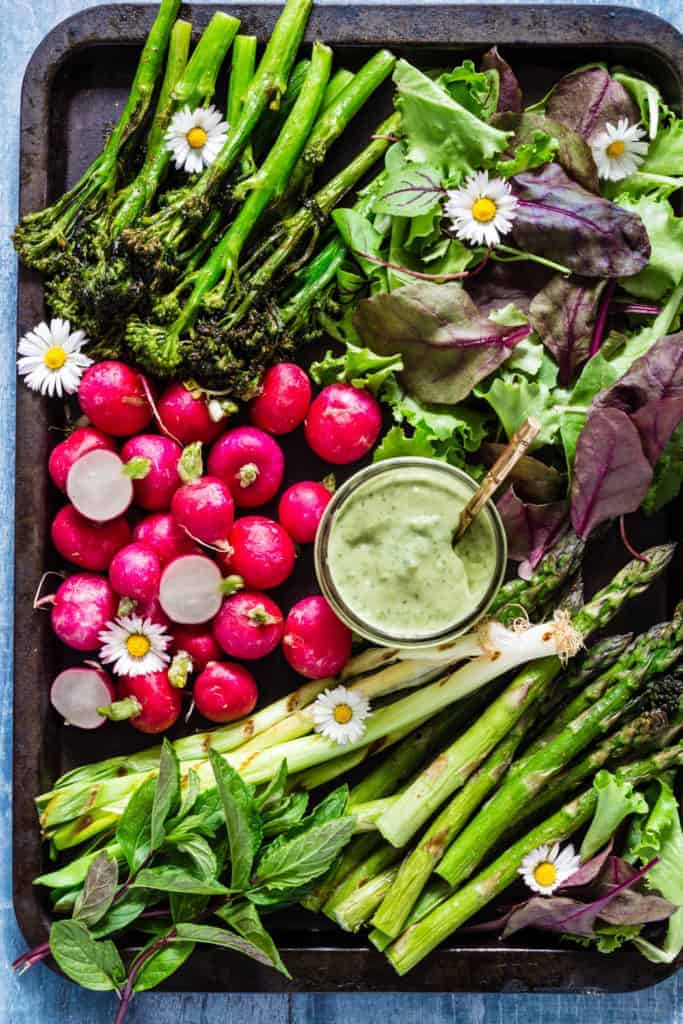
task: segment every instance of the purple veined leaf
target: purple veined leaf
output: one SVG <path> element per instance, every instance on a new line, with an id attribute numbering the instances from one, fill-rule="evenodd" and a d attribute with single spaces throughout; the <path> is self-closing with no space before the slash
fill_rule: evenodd
<path id="1" fill-rule="evenodd" d="M 519 112 L 522 108 L 522 91 L 518 80 L 511 67 L 499 52 L 497 46 L 493 47 L 482 55 L 481 66 L 483 70 L 497 70 L 499 77 L 499 94 L 497 110 L 502 111 Z"/>
<path id="2" fill-rule="evenodd" d="M 495 503 L 504 525 L 508 541 L 508 556 L 511 560 L 520 562 L 518 573 L 521 578 L 528 579 L 546 552 L 551 549 L 569 525 L 569 501 L 565 499 L 541 505 L 522 502 L 516 495 L 513 486 Z"/>
<path id="3" fill-rule="evenodd" d="M 591 938 L 595 937 L 595 924 L 598 918 L 610 923 L 627 924 L 643 924 L 664 919 L 672 914 L 674 905 L 663 906 L 667 901 L 634 892 L 633 898 L 622 902 L 618 909 L 614 905 L 625 892 L 635 885 L 653 868 L 659 859 L 655 859 L 631 877 L 614 886 L 610 892 L 589 902 L 562 896 L 533 897 L 517 911 L 511 914 L 501 937 L 506 938 L 525 927 L 533 927 L 553 932 Z"/>
<path id="4" fill-rule="evenodd" d="M 542 131 L 556 139 L 559 145 L 555 159 L 571 178 L 590 192 L 599 194 L 599 181 L 597 167 L 590 147 L 583 137 L 565 125 L 542 114 L 504 112 L 493 116 L 492 122 L 497 127 L 513 133 L 509 148 L 511 150 L 520 145 L 532 142 L 534 131 Z"/>
<path id="5" fill-rule="evenodd" d="M 565 481 L 561 473 L 553 467 L 532 456 L 524 455 L 511 470 L 507 479 L 514 485 L 516 495 L 525 501 L 530 501 L 540 505 L 559 500 L 566 491 Z M 478 457 L 486 467 L 492 467 L 506 448 L 506 444 L 486 441 L 482 443 L 477 453 Z"/>
<path id="6" fill-rule="evenodd" d="M 569 74 L 560 80 L 550 97 L 546 106 L 547 115 L 559 121 L 578 133 L 590 142 L 603 130 L 608 122 L 615 124 L 624 117 L 633 125 L 641 119 L 637 105 L 627 90 L 604 70 L 599 68 L 591 68 Z"/>
<path id="7" fill-rule="evenodd" d="M 592 194 L 573 182 L 558 164 L 551 163 L 538 170 L 519 175 L 512 179 L 513 191 L 519 200 L 510 236 L 517 247 L 559 262 L 585 277 L 626 277 L 638 273 L 647 263 L 650 253 L 650 244 L 646 229 L 639 217 L 622 209 L 608 200 Z"/>
<path id="8" fill-rule="evenodd" d="M 570 386 L 578 370 L 588 360 L 595 325 L 598 315 L 601 294 L 605 286 L 605 281 L 574 276 L 569 279 L 557 273 L 533 299 L 529 310 L 530 324 L 559 365 L 559 384 L 564 387 Z"/>
<path id="9" fill-rule="evenodd" d="M 464 287 L 481 313 L 487 316 L 492 312 L 503 308 L 511 303 L 524 313 L 528 313 L 533 298 L 551 279 L 553 272 L 540 264 L 528 262 L 499 262 L 491 261 L 484 272 L 465 281 Z"/>
<path id="10" fill-rule="evenodd" d="M 652 467 L 644 455 L 639 433 L 627 414 L 618 408 L 597 408 L 591 412 L 577 442 L 571 497 L 571 513 L 572 523 L 577 534 L 585 540 L 597 525 L 607 520 L 636 510 L 644 499 L 652 479 Z"/>
<path id="11" fill-rule="evenodd" d="M 458 283 L 439 284 L 429 283 L 403 286 L 390 293 L 381 293 L 360 302 L 353 321 L 364 345 L 380 355 L 402 355 L 405 368 L 400 376 L 402 386 L 410 396 L 429 403 L 454 404 L 466 398 L 476 384 L 503 363 L 517 343 L 527 337 L 531 330 L 528 326 L 512 328 L 494 323 L 480 313 L 469 296 Z"/>
<path id="12" fill-rule="evenodd" d="M 639 434 L 644 453 L 653 469 L 677 425 L 683 420 L 683 331 L 659 339 L 646 354 L 639 358 L 615 385 L 598 395 L 595 402 L 596 408 L 616 408 L 628 415 Z"/>
<path id="13" fill-rule="evenodd" d="M 597 878 L 611 854 L 614 840 L 613 837 L 604 848 L 589 860 L 580 866 L 578 870 L 564 882 L 561 887 L 561 891 L 572 888 L 583 887 L 587 886 Z"/>

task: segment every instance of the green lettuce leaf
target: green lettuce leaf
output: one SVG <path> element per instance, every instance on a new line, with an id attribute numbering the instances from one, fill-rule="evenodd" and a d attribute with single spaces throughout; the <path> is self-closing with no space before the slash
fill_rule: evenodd
<path id="1" fill-rule="evenodd" d="M 672 287 L 678 286 L 683 278 L 683 219 L 676 216 L 668 200 L 644 195 L 636 199 L 626 195 L 619 195 L 615 200 L 621 207 L 639 216 L 645 225 L 651 243 L 651 255 L 647 266 L 634 276 L 623 278 L 620 282 L 621 287 L 632 295 L 652 301 L 660 300 Z"/>
<path id="2" fill-rule="evenodd" d="M 614 384 L 620 375 L 615 367 L 603 356 L 602 352 L 598 352 L 585 366 L 567 399 L 566 406 L 560 410 L 561 416 L 560 432 L 569 476 L 571 477 L 578 439 L 586 421 L 590 405 L 597 394 Z"/>
<path id="3" fill-rule="evenodd" d="M 493 174 L 506 178 L 543 165 L 553 160 L 559 149 L 559 141 L 545 131 L 533 130 L 531 134 L 531 140 L 515 147 L 512 157 L 498 160 L 493 164 Z"/>
<path id="4" fill-rule="evenodd" d="M 393 77 L 399 94 L 395 103 L 402 115 L 402 124 L 408 161 L 420 165 L 430 165 L 440 169 L 442 182 L 457 184 L 507 148 L 508 134 L 491 126 L 456 100 L 442 84 L 433 80 L 404 60 L 398 60 Z"/>
<path id="5" fill-rule="evenodd" d="M 661 97 L 659 91 L 655 85 L 644 79 L 622 71 L 614 71 L 613 78 L 629 92 L 637 104 L 640 111 L 641 120 L 646 128 L 650 139 L 655 139 L 659 129 Z"/>
<path id="6" fill-rule="evenodd" d="M 683 120 L 674 118 L 668 126 L 659 130 L 657 136 L 651 144 L 647 155 L 640 168 L 640 172 L 669 176 L 680 176 L 683 165 Z"/>
<path id="7" fill-rule="evenodd" d="M 450 97 L 477 117 L 487 122 L 498 106 L 500 80 L 498 72 L 492 69 L 476 70 L 473 60 L 465 60 L 461 65 L 440 75 L 435 81 L 447 92 Z"/>
<path id="8" fill-rule="evenodd" d="M 675 793 L 666 780 L 660 778 L 658 795 L 647 819 L 641 829 L 633 831 L 631 837 L 632 844 L 626 853 L 627 859 L 640 864 L 647 863 L 657 856 L 661 859 L 646 875 L 646 884 L 679 908 L 670 918 L 666 938 L 661 948 L 641 938 L 634 939 L 635 945 L 646 958 L 657 963 L 673 963 L 683 949 L 683 829 L 681 825 L 680 812 Z"/>
<path id="9" fill-rule="evenodd" d="M 580 851 L 581 860 L 583 864 L 609 843 L 620 824 L 628 815 L 645 813 L 649 807 L 643 795 L 634 791 L 632 783 L 624 781 L 606 770 L 599 771 L 593 781 L 593 788 L 598 793 L 597 804 L 592 821 L 584 838 Z"/>
<path id="10" fill-rule="evenodd" d="M 673 333 L 678 322 L 679 312 L 683 298 L 683 285 L 679 285 L 674 289 L 660 313 L 655 319 L 627 338 L 626 342 L 610 360 L 611 365 L 616 373 L 617 377 L 623 376 L 635 361 L 650 350 L 653 345 L 663 336 Z"/>
<path id="11" fill-rule="evenodd" d="M 401 355 L 381 356 L 368 349 L 348 343 L 343 355 L 335 356 L 333 352 L 328 350 L 322 360 L 313 363 L 310 368 L 311 375 L 316 383 L 322 387 L 335 382 L 347 382 L 356 387 L 365 387 L 377 395 L 392 376 L 404 368 Z"/>

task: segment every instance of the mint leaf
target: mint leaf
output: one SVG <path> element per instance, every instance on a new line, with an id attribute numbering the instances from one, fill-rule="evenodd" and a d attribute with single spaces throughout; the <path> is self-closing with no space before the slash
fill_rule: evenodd
<path id="1" fill-rule="evenodd" d="M 306 811 L 308 803 L 308 794 L 303 792 L 295 792 L 283 800 L 281 804 L 267 812 L 263 817 L 263 836 L 272 836 L 290 829 L 301 821 Z"/>
<path id="2" fill-rule="evenodd" d="M 90 927 L 91 934 L 95 938 L 101 938 L 113 933 L 120 931 L 137 919 L 150 903 L 150 894 L 140 890 L 129 890 L 121 900 L 116 902 L 96 924 Z M 152 902 L 156 898 L 152 897 Z"/>
<path id="3" fill-rule="evenodd" d="M 157 781 L 151 815 L 151 850 L 156 851 L 163 844 L 165 836 L 165 822 L 178 807 L 180 800 L 180 773 L 178 756 L 168 740 L 164 738 L 161 749 Z"/>
<path id="4" fill-rule="evenodd" d="M 262 838 L 262 825 L 252 792 L 240 776 L 221 756 L 212 749 L 208 753 L 223 807 L 230 848 L 231 872 L 231 888 L 235 890 L 244 889 L 249 883 L 254 859 L 260 847 Z"/>
<path id="5" fill-rule="evenodd" d="M 133 987 L 134 992 L 146 991 L 155 988 L 172 975 L 185 963 L 195 949 L 195 943 L 188 941 L 172 941 L 147 960 L 138 974 Z M 155 936 L 145 949 L 159 940 Z"/>
<path id="6" fill-rule="evenodd" d="M 307 884 L 328 870 L 336 857 L 352 836 L 354 829 L 354 820 L 351 816 L 336 819 L 306 831 L 292 840 L 266 848 L 257 865 L 255 876 L 255 887 L 264 887 L 267 892 L 280 892 Z"/>
<path id="7" fill-rule="evenodd" d="M 78 921 L 69 920 L 55 922 L 52 926 L 49 940 L 51 953 L 56 962 L 65 975 L 84 988 L 94 991 L 106 991 L 118 988 L 125 981 L 126 971 L 114 943 L 110 941 L 95 941 L 84 924 Z"/>
<path id="8" fill-rule="evenodd" d="M 151 851 L 151 818 L 156 788 L 156 778 L 149 778 L 133 794 L 117 826 L 116 840 L 121 847 L 131 872 L 135 872 L 147 858 Z"/>
<path id="9" fill-rule="evenodd" d="M 200 878 L 207 880 L 215 879 L 218 874 L 218 867 L 214 853 L 206 840 L 198 835 L 191 835 L 174 843 L 176 849 L 189 857 L 192 861 Z"/>
<path id="10" fill-rule="evenodd" d="M 234 933 L 219 927 L 186 923 L 177 924 L 176 929 L 179 941 L 186 940 L 208 944 L 232 950 L 247 956 L 266 966 L 272 967 L 289 977 L 290 976 L 279 957 L 275 960 L 258 945 Z"/>
<path id="11" fill-rule="evenodd" d="M 96 858 L 90 866 L 82 890 L 77 897 L 73 913 L 73 919 L 81 921 L 87 927 L 95 925 L 108 911 L 112 903 L 116 891 L 118 878 L 118 863 L 105 849 Z"/>
<path id="12" fill-rule="evenodd" d="M 201 879 L 179 867 L 169 865 L 150 868 L 141 870 L 130 887 L 138 889 L 151 889 L 169 893 L 173 892 L 177 893 L 195 895 L 218 895 L 227 894 L 230 890 L 218 882 L 210 879 Z"/>
<path id="13" fill-rule="evenodd" d="M 244 901 L 239 903 L 227 906 L 218 911 L 217 915 L 233 928 L 238 934 L 260 950 L 274 967 L 286 976 L 290 977 L 288 970 L 282 961 L 276 946 L 270 935 L 263 926 L 256 908 L 252 903 Z"/>

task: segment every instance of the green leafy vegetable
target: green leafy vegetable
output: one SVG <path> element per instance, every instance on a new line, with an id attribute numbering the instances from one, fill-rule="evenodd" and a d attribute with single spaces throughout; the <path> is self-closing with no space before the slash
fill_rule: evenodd
<path id="1" fill-rule="evenodd" d="M 136 871 L 151 854 L 151 818 L 156 788 L 156 778 L 150 778 L 136 790 L 128 804 L 117 826 L 116 839 L 122 850 L 131 872 Z"/>
<path id="2" fill-rule="evenodd" d="M 657 199 L 646 195 L 634 200 L 626 195 L 616 197 L 616 202 L 623 208 L 639 216 L 646 227 L 652 251 L 647 266 L 636 275 L 624 279 L 621 284 L 625 291 L 635 296 L 652 301 L 658 301 L 674 287 L 678 286 L 683 278 L 683 218 L 676 217 L 670 203 L 664 199 Z"/>
<path id="3" fill-rule="evenodd" d="M 216 895 L 227 894 L 230 890 L 220 883 L 210 879 L 202 879 L 179 867 L 169 865 L 142 869 L 131 884 L 133 888 L 153 889 L 162 892 L 196 895 Z"/>
<path id="4" fill-rule="evenodd" d="M 180 773 L 178 757 L 172 745 L 164 737 L 159 762 L 159 773 L 155 790 L 151 816 L 151 834 L 150 843 L 152 852 L 160 848 L 165 838 L 165 822 L 178 809 L 180 802 Z"/>
<path id="5" fill-rule="evenodd" d="M 262 964 L 272 967 L 289 977 L 290 976 L 280 959 L 279 955 L 274 959 L 258 945 L 238 935 L 223 928 L 198 924 L 182 923 L 177 925 L 176 930 L 178 941 L 187 941 L 196 942 L 218 946 L 238 952 L 251 958 Z"/>
<path id="6" fill-rule="evenodd" d="M 255 887 L 265 889 L 267 893 L 278 893 L 307 884 L 328 870 L 338 854 L 350 839 L 354 829 L 354 819 L 349 817 L 335 819 L 308 830 L 291 840 L 266 848 L 257 865 L 255 875 Z"/>
<path id="7" fill-rule="evenodd" d="M 236 771 L 217 753 L 211 748 L 209 755 L 211 764 L 223 806 L 230 847 L 231 875 L 231 887 L 236 890 L 245 889 L 249 883 L 253 862 L 262 841 L 262 825 L 251 790 Z"/>
<path id="8" fill-rule="evenodd" d="M 60 968 L 70 979 L 83 987 L 95 991 L 106 991 L 119 988 L 126 976 L 125 968 L 114 943 L 110 941 L 95 941 L 84 924 L 78 921 L 55 921 L 50 932 L 50 952 Z"/>
<path id="9" fill-rule="evenodd" d="M 643 509 L 648 514 L 654 514 L 677 497 L 683 484 L 683 423 L 675 431 L 655 467 L 653 479 L 643 503 Z"/>
<path id="10" fill-rule="evenodd" d="M 620 779 L 612 773 L 602 769 L 594 778 L 593 786 L 598 795 L 596 810 L 580 849 L 581 860 L 586 861 L 610 842 L 622 821 L 631 814 L 641 814 L 647 811 L 647 804 L 643 795 L 635 791 L 632 783 Z"/>
<path id="11" fill-rule="evenodd" d="M 115 896 L 118 877 L 118 863 L 106 850 L 99 854 L 90 866 L 82 890 L 77 897 L 73 913 L 73 919 L 81 921 L 86 927 L 91 927 L 97 924 L 107 913 Z"/>
<path id="12" fill-rule="evenodd" d="M 155 988 L 181 968 L 194 951 L 195 943 L 188 941 L 172 942 L 162 948 L 145 962 L 137 975 L 134 985 L 134 992 L 140 992 L 147 991 Z M 149 945 L 153 944 L 154 940 Z"/>

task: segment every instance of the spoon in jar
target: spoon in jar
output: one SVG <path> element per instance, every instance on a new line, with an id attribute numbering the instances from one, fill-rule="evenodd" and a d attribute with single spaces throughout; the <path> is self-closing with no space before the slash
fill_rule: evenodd
<path id="1" fill-rule="evenodd" d="M 478 488 L 463 510 L 453 536 L 453 547 L 458 543 L 475 518 L 502 482 L 526 453 L 530 445 L 538 435 L 541 429 L 541 422 L 534 417 L 530 417 L 522 424 L 486 475 Z"/>

